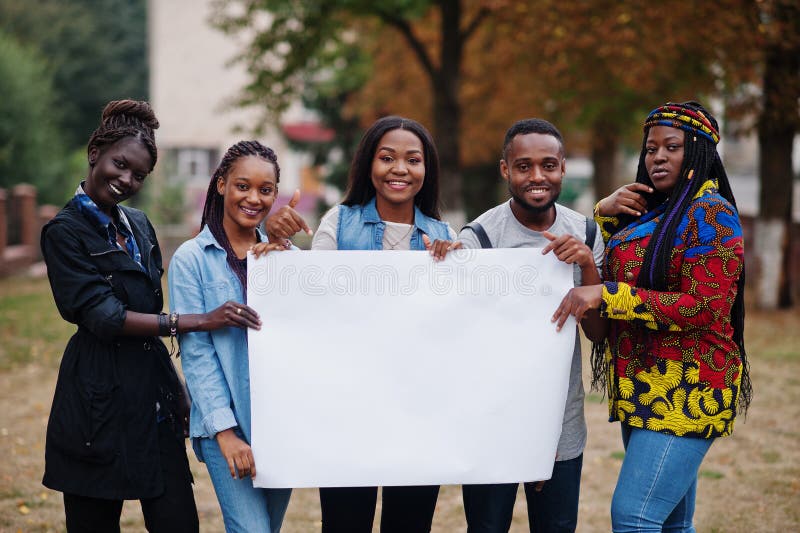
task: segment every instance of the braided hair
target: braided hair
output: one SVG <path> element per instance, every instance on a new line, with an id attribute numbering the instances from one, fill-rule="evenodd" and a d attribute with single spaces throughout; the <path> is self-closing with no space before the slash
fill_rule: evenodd
<path id="1" fill-rule="evenodd" d="M 154 167 L 157 160 L 157 153 L 154 130 L 159 127 L 159 123 L 149 103 L 144 101 L 126 100 L 110 101 L 102 111 L 100 126 L 91 134 L 87 146 L 87 153 L 96 148 L 101 151 L 106 147 L 111 145 L 124 138 L 131 137 L 138 139 L 148 151 L 151 157 L 152 164 L 150 170 Z"/>
<path id="2" fill-rule="evenodd" d="M 667 274 L 670 268 L 672 245 L 683 216 L 705 181 L 712 179 L 716 181 L 720 195 L 736 208 L 736 202 L 725 170 L 716 148 L 719 138 L 719 128 L 716 119 L 699 103 L 691 101 L 677 104 L 668 103 L 652 111 L 645 121 L 642 147 L 637 172 L 636 182 L 648 185 L 654 192 L 646 196 L 648 212 L 666 202 L 664 213 L 654 230 L 647 247 L 640 272 L 636 282 L 637 286 L 660 291 L 667 290 Z M 646 144 L 650 128 L 656 126 L 667 126 L 685 130 L 684 156 L 677 183 L 669 196 L 657 191 L 645 167 Z M 733 330 L 733 339 L 738 347 L 742 364 L 739 404 L 740 409 L 746 412 L 752 397 L 752 386 L 743 338 L 745 309 L 744 304 L 745 272 L 744 264 L 737 283 L 737 293 L 731 312 L 731 323 Z M 635 219 L 630 216 L 621 216 L 619 227 L 625 227 Z"/>
<path id="3" fill-rule="evenodd" d="M 247 279 L 246 262 L 238 259 L 223 228 L 224 206 L 224 199 L 217 189 L 217 181 L 226 179 L 234 163 L 241 158 L 251 156 L 260 157 L 274 166 L 276 182 L 280 182 L 280 169 L 276 155 L 271 148 L 266 147 L 257 141 L 240 141 L 229 148 L 224 154 L 210 181 L 201 221 L 201 229 L 207 225 L 215 238 L 226 252 L 226 259 L 231 269 L 239 280 L 246 295 Z"/>

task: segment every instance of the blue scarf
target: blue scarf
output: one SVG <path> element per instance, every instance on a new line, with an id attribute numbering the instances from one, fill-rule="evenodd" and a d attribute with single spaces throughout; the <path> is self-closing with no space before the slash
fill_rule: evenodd
<path id="1" fill-rule="evenodd" d="M 141 253 L 131 230 L 123 213 L 117 207 L 120 218 L 120 222 L 118 228 L 109 216 L 102 212 L 92 199 L 82 191 L 82 187 L 80 187 L 73 199 L 78 209 L 87 219 L 104 232 L 107 236 L 108 242 L 113 246 L 119 248 L 119 244 L 117 241 L 117 231 L 125 238 L 127 253 L 137 264 L 143 271 L 147 272 L 142 262 Z"/>

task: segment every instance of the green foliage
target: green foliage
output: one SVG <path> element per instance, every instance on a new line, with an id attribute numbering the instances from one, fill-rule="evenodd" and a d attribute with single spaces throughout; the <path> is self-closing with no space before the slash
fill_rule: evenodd
<path id="1" fill-rule="evenodd" d="M 96 127 L 102 108 L 108 100 L 123 98 L 145 99 L 147 95 L 146 0 L 41 0 L 26 2 L 15 0 L 0 0 L 0 30 L 5 32 L 27 47 L 38 49 L 42 57 L 46 57 L 53 76 L 53 84 L 57 95 L 66 144 L 70 147 L 84 146 L 90 134 Z"/>
<path id="2" fill-rule="evenodd" d="M 328 183 L 342 190 L 346 188 L 350 163 L 355 152 L 363 131 L 357 117 L 347 117 L 341 111 L 351 96 L 357 92 L 366 81 L 371 71 L 370 59 L 358 47 L 344 45 L 337 52 L 345 67 L 331 72 L 328 76 L 317 83 L 305 87 L 302 97 L 304 106 L 317 112 L 323 125 L 336 132 L 332 141 L 321 143 L 290 143 L 296 147 L 311 153 L 316 165 L 328 165 L 325 178 Z M 335 153 L 338 157 L 330 157 Z"/>
<path id="3" fill-rule="evenodd" d="M 322 81 L 319 77 L 332 75 L 352 88 L 358 88 L 357 79 L 347 82 L 343 73 L 360 68 L 348 62 L 347 58 L 358 38 L 351 23 L 353 19 L 414 19 L 424 14 L 432 2 L 420 0 L 322 0 L 315 2 L 296 0 L 216 0 L 214 22 L 219 28 L 229 33 L 236 33 L 245 30 L 255 31 L 250 43 L 239 59 L 245 63 L 251 77 L 241 96 L 240 104 L 258 104 L 275 113 L 283 111 L 293 99 L 304 92 L 309 80 Z"/>
<path id="4" fill-rule="evenodd" d="M 26 182 L 38 186 L 40 201 L 60 203 L 64 196 L 61 174 L 63 170 L 63 150 L 58 132 L 58 117 L 56 113 L 55 98 L 50 75 L 43 60 L 33 51 L 17 44 L 14 39 L 0 32 L 0 187 L 7 188 L 17 183 Z"/>

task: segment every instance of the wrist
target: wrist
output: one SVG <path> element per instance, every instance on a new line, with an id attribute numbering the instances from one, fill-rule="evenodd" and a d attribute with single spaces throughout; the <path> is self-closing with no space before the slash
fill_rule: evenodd
<path id="1" fill-rule="evenodd" d="M 237 438 L 234 431 L 234 428 L 228 428 L 223 430 L 216 433 L 214 437 L 218 444 L 222 439 L 222 441 L 230 439 L 232 437 Z"/>
<path id="2" fill-rule="evenodd" d="M 202 323 L 200 319 L 206 315 L 188 314 L 182 314 L 180 316 L 178 332 L 181 333 L 186 333 L 198 331 L 202 331 L 201 325 Z"/>

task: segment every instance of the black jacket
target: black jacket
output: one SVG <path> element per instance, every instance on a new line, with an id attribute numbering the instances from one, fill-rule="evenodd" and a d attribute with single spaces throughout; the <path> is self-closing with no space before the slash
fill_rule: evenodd
<path id="1" fill-rule="evenodd" d="M 163 271 L 161 254 L 152 225 L 141 211 L 121 206 L 130 223 L 148 273 L 143 272 L 127 253 L 110 244 L 98 229 L 71 202 L 42 229 L 41 244 L 55 301 L 62 318 L 79 326 L 67 345 L 62 359 L 47 429 L 44 485 L 56 490 L 83 496 L 112 499 L 138 499 L 155 497 L 164 492 L 157 434 L 156 403 L 161 406 L 160 415 L 171 418 L 180 386 L 166 348 L 159 338 L 121 336 L 126 310 L 144 313 L 160 313 L 163 305 L 161 278 Z"/>

